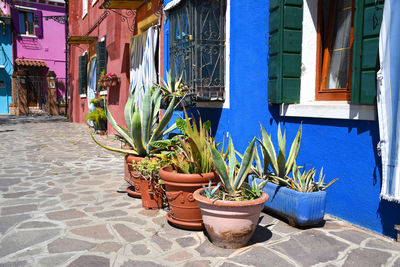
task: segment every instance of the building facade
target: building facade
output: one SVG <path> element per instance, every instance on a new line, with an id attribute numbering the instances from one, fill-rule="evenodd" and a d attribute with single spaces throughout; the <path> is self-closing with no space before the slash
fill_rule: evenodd
<path id="1" fill-rule="evenodd" d="M 326 212 L 360 226 L 393 238 L 397 235 L 393 225 L 400 223 L 400 204 L 380 198 L 382 182 L 382 163 L 378 149 L 380 138 L 376 104 L 377 86 L 377 72 L 379 68 L 378 47 L 384 1 L 337 1 L 347 5 L 341 9 L 349 11 L 340 13 L 344 28 L 335 30 L 341 34 L 342 43 L 330 42 L 336 47 L 328 47 L 328 37 L 332 40 L 335 33 L 323 18 L 329 18 L 329 12 L 321 6 L 322 1 L 237 1 L 227 0 L 224 16 L 219 15 L 220 19 L 225 21 L 224 94 L 224 102 L 213 101 L 196 103 L 202 118 L 211 120 L 213 131 L 219 141 L 230 134 L 235 142 L 235 148 L 242 153 L 253 136 L 260 136 L 260 124 L 270 133 L 276 145 L 278 123 L 285 129 L 289 143 L 293 140 L 299 127 L 303 126 L 303 135 L 297 163 L 301 166 L 323 168 L 328 181 L 338 177 L 340 179 L 328 189 Z M 172 25 L 174 19 L 187 11 L 187 1 L 199 6 L 199 0 L 173 1 L 165 0 L 170 20 L 166 22 L 164 48 L 165 70 L 175 66 L 174 50 L 184 31 L 172 31 L 177 28 Z M 334 79 L 335 68 L 342 71 L 341 79 Z M 194 18 L 202 18 L 201 9 L 197 9 Z M 345 51 L 333 55 L 328 51 Z M 205 66 L 206 62 L 195 67 Z M 185 35 L 192 35 L 186 31 Z"/>
<path id="2" fill-rule="evenodd" d="M 159 36 L 158 27 L 160 20 L 159 8 L 163 7 L 156 0 L 150 1 L 91 1 L 83 0 L 69 7 L 70 19 L 69 30 L 70 34 L 68 42 L 70 48 L 69 63 L 70 88 L 69 111 L 70 117 L 73 122 L 86 123 L 85 116 L 95 107 L 90 103 L 91 99 L 103 97 L 107 100 L 108 107 L 118 123 L 124 125 L 124 119 L 123 108 L 128 98 L 129 89 L 134 76 L 139 77 L 139 63 L 134 69 L 131 65 L 134 61 L 131 57 L 135 51 L 144 51 L 147 38 L 152 38 L 152 49 L 148 51 L 149 56 L 148 61 L 152 67 L 152 77 L 158 78 L 158 53 L 156 48 Z M 112 74 L 118 76 L 118 82 L 111 86 L 100 86 L 99 79 L 105 74 Z M 110 133 L 114 133 L 112 128 L 108 127 Z"/>
<path id="3" fill-rule="evenodd" d="M 6 1 L 6 10 L 11 13 L 12 27 L 12 39 L 14 70 L 13 71 L 13 97 L 11 107 L 11 113 L 22 115 L 26 115 L 30 113 L 40 112 L 48 110 L 48 98 L 50 94 L 58 102 L 65 102 L 66 78 L 65 64 L 66 60 L 65 31 L 66 13 L 64 0 L 48 0 L 44 1 Z M 47 78 L 47 74 L 51 71 L 52 75 L 52 79 L 51 84 Z M 54 91 L 54 93 L 49 93 L 48 89 Z"/>
<path id="4" fill-rule="evenodd" d="M 6 7 L 4 3 L 0 3 L 0 114 L 9 114 L 9 105 L 12 104 L 11 76 L 13 71 L 12 41 L 11 28 L 11 18 Z"/>
<path id="5" fill-rule="evenodd" d="M 143 3 L 139 9 L 151 13 L 140 20 L 137 12 L 137 30 L 142 25 L 144 31 L 158 20 L 147 19 L 153 15 L 164 16 L 159 22 L 159 44 L 155 54 L 158 59 L 155 64 L 159 75 L 170 71 L 176 76 L 182 75 L 184 81 L 192 91 L 197 102 L 194 114 L 199 110 L 203 120 L 211 120 L 213 133 L 218 141 L 231 135 L 237 150 L 242 153 L 252 138 L 260 135 L 260 123 L 277 143 L 277 129 L 279 124 L 284 128 L 289 142 L 293 140 L 301 124 L 303 133 L 297 165 L 307 167 L 323 168 L 328 181 L 339 178 L 337 182 L 328 189 L 326 212 L 362 227 L 395 238 L 394 225 L 400 222 L 400 204 L 380 198 L 382 183 L 382 163 L 379 152 L 380 136 L 376 104 L 378 81 L 376 77 L 379 66 L 378 48 L 384 1 L 367 0 L 351 1 L 294 1 L 164 0 L 164 12 Z M 152 81 L 139 75 L 143 61 L 135 51 L 140 47 L 139 32 L 131 34 L 114 11 L 105 19 L 97 6 L 105 3 L 94 1 L 83 7 L 85 0 L 78 5 L 70 8 L 71 20 L 70 31 L 79 30 L 70 35 L 75 36 L 80 48 L 71 48 L 71 117 L 73 121 L 83 123 L 88 109 L 87 80 L 79 82 L 79 74 L 94 67 L 89 63 L 96 50 L 96 45 L 90 42 L 100 42 L 105 40 L 108 56 L 107 72 L 115 72 L 120 78 L 120 85 L 116 88 L 108 88 L 106 93 L 111 112 L 123 125 L 123 111 L 130 87 Z M 341 27 L 335 26 L 335 20 L 343 22 Z M 122 51 L 128 51 L 129 61 Z M 182 116 L 181 112 L 176 112 L 175 117 Z M 89 77 L 85 72 L 81 77 Z M 84 59 L 85 52 L 89 58 Z"/>

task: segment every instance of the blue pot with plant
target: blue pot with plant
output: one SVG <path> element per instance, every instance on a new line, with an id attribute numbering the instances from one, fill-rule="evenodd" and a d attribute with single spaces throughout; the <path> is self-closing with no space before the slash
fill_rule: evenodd
<path id="1" fill-rule="evenodd" d="M 295 226 L 305 226 L 318 224 L 322 221 L 325 213 L 326 199 L 327 194 L 325 190 L 338 179 L 334 179 L 326 184 L 322 168 L 317 181 L 316 176 L 316 170 L 312 168 L 308 170 L 300 170 L 304 167 L 297 166 L 296 161 L 300 147 L 302 132 L 302 127 L 301 125 L 293 142 L 288 156 L 286 156 L 286 133 L 282 134 L 279 124 L 278 129 L 278 144 L 279 150 L 277 156 L 270 136 L 266 133 L 265 129 L 261 126 L 262 139 L 258 139 L 262 151 L 261 158 L 256 150 L 255 155 L 255 166 L 252 167 L 253 173 L 252 179 L 259 182 L 264 180 L 269 181 L 263 190 L 270 196 L 270 200 L 264 204 L 267 211 L 270 211 L 287 219 L 290 225 Z"/>

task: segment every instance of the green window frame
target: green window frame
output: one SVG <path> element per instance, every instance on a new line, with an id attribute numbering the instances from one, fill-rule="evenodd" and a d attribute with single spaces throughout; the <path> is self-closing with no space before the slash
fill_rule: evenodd
<path id="1" fill-rule="evenodd" d="M 79 56 L 79 94 L 86 94 L 87 86 L 87 70 L 88 56 L 89 55 L 85 54 L 81 56 Z"/>
<path id="2" fill-rule="evenodd" d="M 96 43 L 96 53 L 97 59 L 96 78 L 97 80 L 100 79 L 101 74 L 104 70 L 104 73 L 107 73 L 107 69 L 108 55 L 106 47 L 106 40 L 104 39 L 103 41 L 99 42 Z M 97 86 L 97 91 L 99 91 L 101 87 Z"/>

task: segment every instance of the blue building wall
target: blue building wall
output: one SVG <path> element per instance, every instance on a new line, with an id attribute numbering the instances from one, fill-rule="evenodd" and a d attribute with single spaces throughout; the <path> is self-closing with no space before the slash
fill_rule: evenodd
<path id="1" fill-rule="evenodd" d="M 395 223 L 400 223 L 400 205 L 385 201 L 380 201 L 379 196 L 381 184 L 381 160 L 377 155 L 376 147 L 379 140 L 378 121 L 370 121 L 301 118 L 279 117 L 279 107 L 275 105 L 268 105 L 267 86 L 268 76 L 268 37 L 269 1 L 261 0 L 248 1 L 244 0 L 231 0 L 230 31 L 230 109 L 219 109 L 199 108 L 203 120 L 208 119 L 213 122 L 213 130 L 218 141 L 229 132 L 233 139 L 236 149 L 243 152 L 253 136 L 260 136 L 260 122 L 271 135 L 277 146 L 277 126 L 279 121 L 287 131 L 288 147 L 294 138 L 301 123 L 303 124 L 303 136 L 299 156 L 297 161 L 299 165 L 314 166 L 319 170 L 323 166 L 328 181 L 334 178 L 341 178 L 328 189 L 328 194 L 326 212 L 357 225 L 394 238 L 395 234 L 393 227 Z M 165 47 L 168 48 L 168 30 L 165 34 Z"/>
<path id="2" fill-rule="evenodd" d="M 9 113 L 9 106 L 12 102 L 11 91 L 11 76 L 13 71 L 12 60 L 12 52 L 11 33 L 11 29 L 10 24 L 6 24 L 6 30 L 4 35 L 3 32 L 3 26 L 0 25 L 0 66 L 5 66 L 0 68 L 0 81 L 3 81 L 5 86 L 4 88 L 0 87 L 0 114 L 5 114 Z"/>

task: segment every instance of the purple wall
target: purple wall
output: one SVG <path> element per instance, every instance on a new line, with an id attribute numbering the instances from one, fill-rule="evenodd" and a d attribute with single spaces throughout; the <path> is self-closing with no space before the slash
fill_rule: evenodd
<path id="1" fill-rule="evenodd" d="M 50 70 L 56 73 L 58 79 L 65 84 L 65 25 L 57 22 L 51 19 L 46 20 L 45 18 L 42 19 L 43 31 L 43 38 L 27 37 L 15 34 L 14 36 L 15 46 L 14 45 L 15 50 L 14 54 L 15 58 L 20 58 L 45 61 Z M 30 3 L 14 1 L 14 5 L 24 6 L 42 11 L 42 16 L 63 16 L 66 14 L 64 6 L 57 6 L 51 5 Z M 65 92 L 61 89 L 66 87 L 62 85 L 58 94 L 64 96 Z"/>

